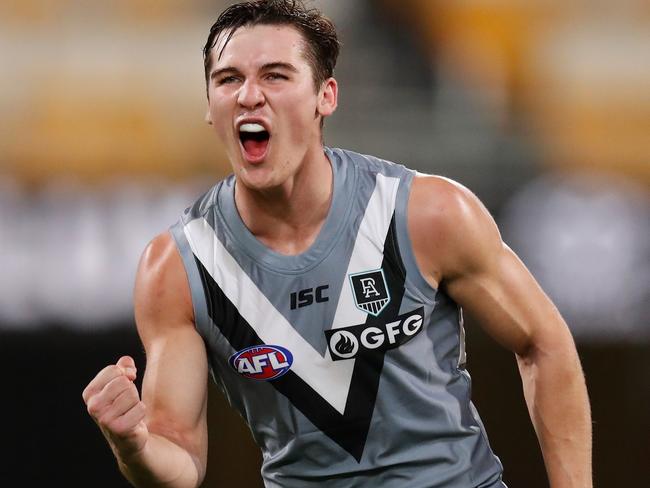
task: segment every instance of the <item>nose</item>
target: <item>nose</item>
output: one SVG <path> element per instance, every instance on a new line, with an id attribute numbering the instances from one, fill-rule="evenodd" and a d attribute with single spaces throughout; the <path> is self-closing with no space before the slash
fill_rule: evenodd
<path id="1" fill-rule="evenodd" d="M 263 93 L 259 86 L 253 81 L 247 80 L 240 86 L 237 102 L 243 107 L 250 110 L 258 108 L 265 103 L 265 98 Z"/>

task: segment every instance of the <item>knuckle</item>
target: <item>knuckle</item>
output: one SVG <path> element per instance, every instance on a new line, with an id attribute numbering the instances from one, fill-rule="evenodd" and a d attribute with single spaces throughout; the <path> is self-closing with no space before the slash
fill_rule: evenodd
<path id="1" fill-rule="evenodd" d="M 128 380 L 123 377 L 118 377 L 111 380 L 105 387 L 103 391 L 108 397 L 114 398 L 118 396 L 122 392 L 128 388 Z"/>
<path id="2" fill-rule="evenodd" d="M 146 411 L 146 408 L 144 404 L 140 401 L 138 401 L 138 402 L 134 407 L 134 409 L 137 415 L 144 415 Z"/>
<path id="3" fill-rule="evenodd" d="M 116 399 L 116 403 L 117 402 L 122 405 L 128 405 L 132 406 L 139 401 L 139 397 L 136 390 L 134 388 L 128 387 L 121 392 Z"/>
<path id="4" fill-rule="evenodd" d="M 117 366 L 115 365 L 109 365 L 105 367 L 97 374 L 98 375 L 94 378 L 96 379 L 104 377 L 109 377 L 109 378 L 114 375 L 117 370 Z"/>
<path id="5" fill-rule="evenodd" d="M 135 429 L 139 421 L 135 419 L 123 416 L 121 416 L 112 420 L 109 424 L 112 432 L 118 435 L 123 436 L 127 436 L 132 433 Z"/>
<path id="6" fill-rule="evenodd" d="M 121 374 L 121 370 L 115 365 L 111 365 L 104 368 L 87 384 L 82 393 L 82 397 L 86 403 L 87 403 L 94 393 L 102 390 L 114 378 Z"/>
<path id="7" fill-rule="evenodd" d="M 116 378 L 120 376 L 122 373 L 121 369 L 116 365 L 111 365 L 104 368 L 100 374 L 98 374 L 98 378 L 103 378 L 104 383 L 108 383 L 112 381 Z"/>
<path id="8" fill-rule="evenodd" d="M 129 390 L 127 394 L 128 400 L 134 403 L 135 404 L 140 403 L 140 397 L 138 393 L 137 389 L 134 388 Z"/>
<path id="9" fill-rule="evenodd" d="M 105 415 L 98 419 L 97 418 L 97 422 L 101 429 L 105 430 L 111 433 L 116 433 L 114 426 L 115 422 L 115 419 L 110 419 Z"/>
<path id="10" fill-rule="evenodd" d="M 110 423 L 110 431 L 117 435 L 124 437 L 128 435 L 132 429 L 132 426 L 123 419 L 125 418 L 117 418 Z"/>
<path id="11" fill-rule="evenodd" d="M 115 384 L 115 386 L 119 388 L 121 390 L 125 389 L 132 383 L 123 375 L 119 376 L 113 380 Z"/>
<path id="12" fill-rule="evenodd" d="M 116 364 L 112 364 L 106 367 L 106 369 L 111 373 L 118 374 L 121 372 L 121 368 Z"/>
<path id="13" fill-rule="evenodd" d="M 99 406 L 96 397 L 93 397 L 88 400 L 87 405 L 87 410 L 89 414 L 91 417 L 96 418 L 99 412 Z"/>
<path id="14" fill-rule="evenodd" d="M 102 385 L 99 378 L 95 377 L 94 379 L 87 384 L 82 393 L 82 397 L 86 403 L 92 398 L 93 394 L 102 389 Z"/>

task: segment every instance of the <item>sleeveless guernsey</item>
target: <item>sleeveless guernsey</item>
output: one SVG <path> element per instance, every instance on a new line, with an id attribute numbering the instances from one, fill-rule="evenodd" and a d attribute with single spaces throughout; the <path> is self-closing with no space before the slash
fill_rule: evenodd
<path id="1" fill-rule="evenodd" d="M 443 488 L 506 487 L 501 480 L 502 464 L 490 449 L 482 423 L 470 399 L 470 378 L 464 367 L 464 334 L 460 309 L 447 295 L 432 288 L 419 272 L 407 233 L 407 201 L 414 172 L 405 167 L 348 151 L 325 148 L 333 170 L 333 195 L 329 213 L 315 242 L 306 252 L 292 257 L 274 252 L 257 240 L 244 225 L 234 203 L 235 177 L 222 180 L 189 208 L 171 230 L 181 254 L 189 280 L 197 329 L 205 341 L 212 375 L 232 406 L 242 414 L 263 452 L 262 476 L 266 487 L 299 488 L 319 487 Z"/>

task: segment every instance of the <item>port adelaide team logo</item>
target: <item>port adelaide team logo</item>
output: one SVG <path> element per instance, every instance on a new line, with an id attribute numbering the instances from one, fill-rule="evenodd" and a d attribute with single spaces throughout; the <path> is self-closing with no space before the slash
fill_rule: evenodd
<path id="1" fill-rule="evenodd" d="M 290 351 L 283 347 L 275 345 L 257 345 L 242 350 L 232 355 L 229 360 L 231 367 L 240 374 L 246 378 L 258 380 L 272 380 L 280 377 L 288 372 L 293 362 L 293 357 Z"/>
<path id="2" fill-rule="evenodd" d="M 376 270 L 368 271 L 349 275 L 357 308 L 376 317 L 383 310 L 390 301 L 390 296 L 382 268 Z"/>

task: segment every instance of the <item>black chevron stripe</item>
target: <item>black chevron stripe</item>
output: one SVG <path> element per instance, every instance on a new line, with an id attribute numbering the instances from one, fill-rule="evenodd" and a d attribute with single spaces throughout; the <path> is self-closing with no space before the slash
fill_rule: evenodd
<path id="1" fill-rule="evenodd" d="M 319 429 L 360 462 L 364 449 L 375 405 L 385 352 L 364 350 L 360 352 L 356 358 L 345 410 L 343 416 L 336 410 L 292 370 L 270 383 L 281 393 Z M 231 302 L 198 259 L 196 261 L 204 287 L 208 306 L 208 314 L 215 325 L 236 351 L 252 346 L 265 344 L 254 330 L 239 313 L 235 305 Z M 366 325 L 391 322 L 398 315 L 404 291 L 405 269 L 401 259 L 395 233 L 395 218 L 393 214 L 384 245 L 384 254 L 382 265 L 390 294 L 391 300 L 384 310 L 376 317 L 368 314 Z"/>

